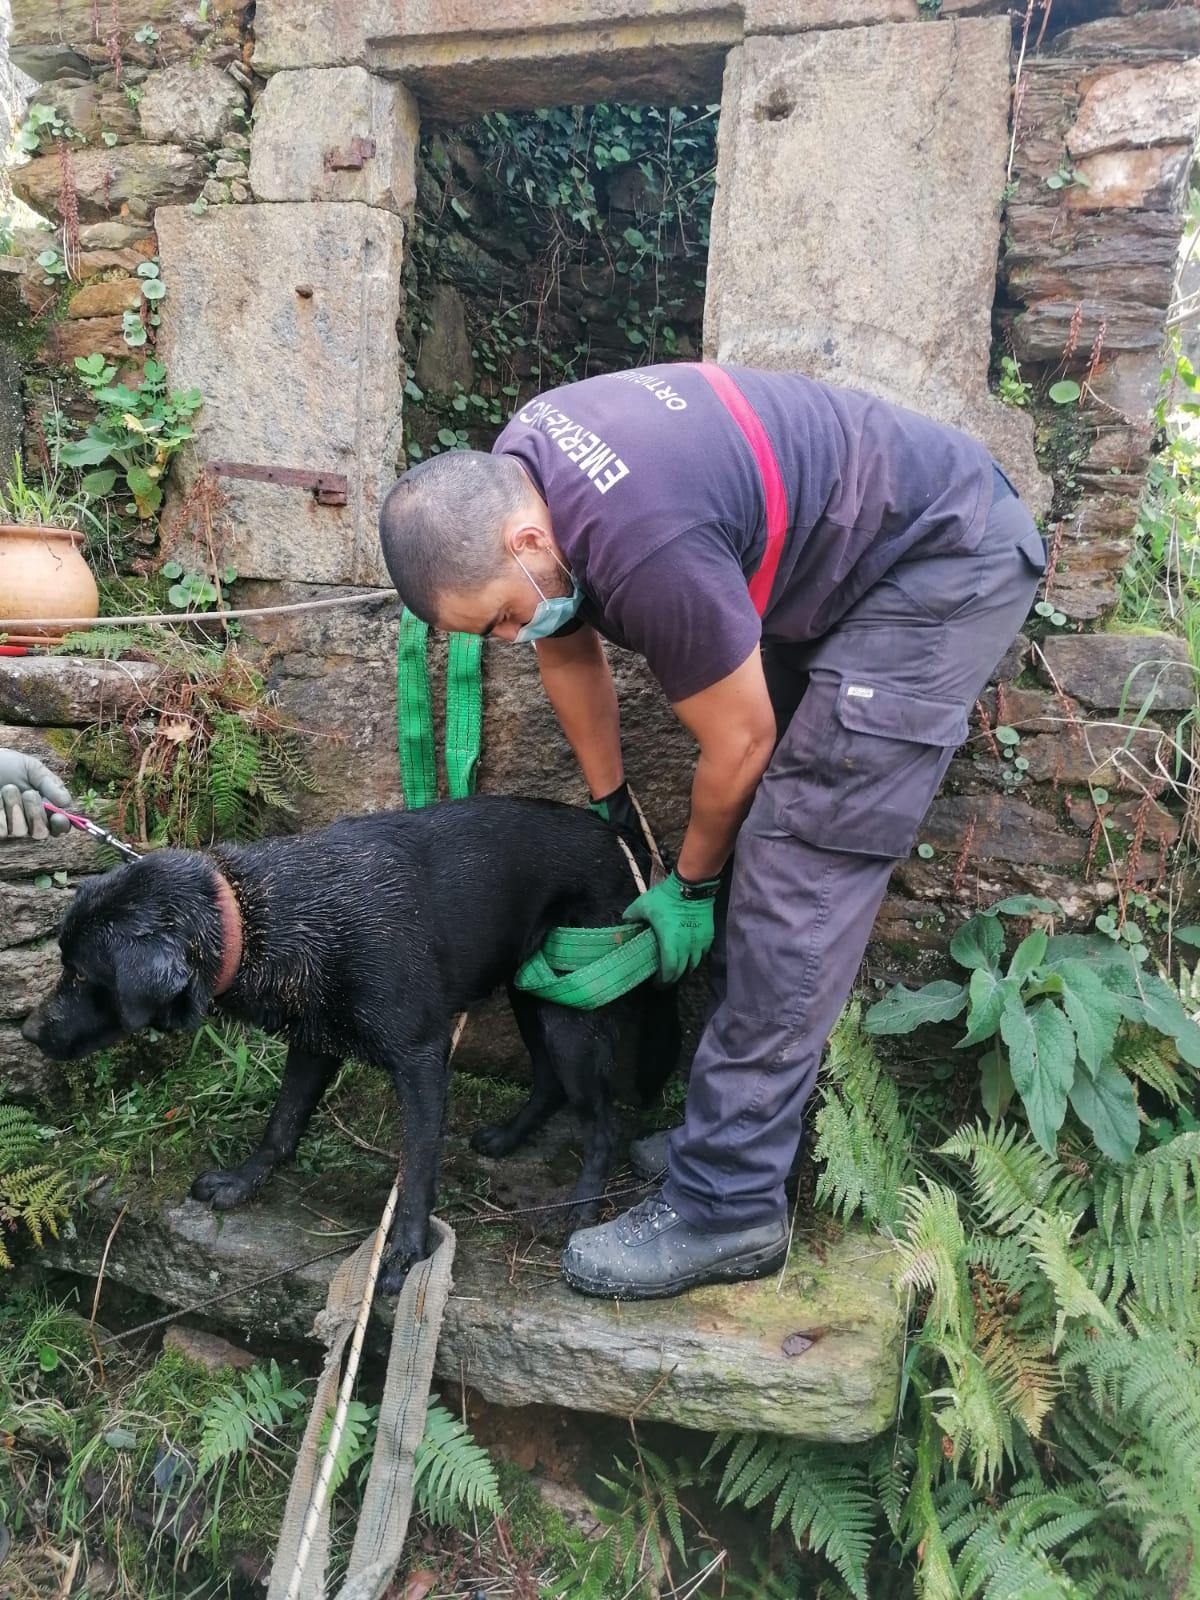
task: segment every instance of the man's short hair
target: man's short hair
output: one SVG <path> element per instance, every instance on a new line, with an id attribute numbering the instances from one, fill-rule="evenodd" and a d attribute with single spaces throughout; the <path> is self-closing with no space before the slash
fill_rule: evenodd
<path id="1" fill-rule="evenodd" d="M 451 591 L 471 591 L 497 576 L 505 554 L 500 532 L 504 524 L 529 501 L 534 490 L 515 459 L 472 450 L 450 450 L 410 468 L 389 490 L 380 513 L 380 535 L 385 562 L 393 583 L 406 606 L 425 621 L 435 622 L 439 598 Z"/>

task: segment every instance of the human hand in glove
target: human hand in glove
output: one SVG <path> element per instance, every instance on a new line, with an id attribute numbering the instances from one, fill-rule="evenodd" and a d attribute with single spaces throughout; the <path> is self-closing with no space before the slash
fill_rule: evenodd
<path id="1" fill-rule="evenodd" d="M 714 904 L 720 882 L 719 878 L 699 881 L 686 880 L 673 871 L 670 875 L 637 898 L 623 913 L 623 920 L 647 922 L 653 930 L 658 944 L 661 976 L 665 983 L 674 983 L 696 967 L 714 940 Z"/>
<path id="2" fill-rule="evenodd" d="M 631 843 L 641 846 L 644 842 L 639 818 L 633 803 L 626 783 L 622 782 L 617 789 L 599 799 L 589 799 L 587 809 L 597 815 Z"/>
<path id="3" fill-rule="evenodd" d="M 43 841 L 50 834 L 60 835 L 69 831 L 70 825 L 64 817 L 47 813 L 43 804 L 44 799 L 67 809 L 73 804 L 68 790 L 39 758 L 9 749 L 0 748 L 0 838 L 30 838 Z"/>

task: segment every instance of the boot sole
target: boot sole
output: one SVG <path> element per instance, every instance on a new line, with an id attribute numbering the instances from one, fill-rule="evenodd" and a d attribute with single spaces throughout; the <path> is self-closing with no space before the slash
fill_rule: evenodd
<path id="1" fill-rule="evenodd" d="M 695 1288 L 718 1283 L 750 1281 L 767 1276 L 782 1268 L 787 1259 L 788 1247 L 786 1238 L 782 1243 L 674 1280 L 668 1285 L 610 1284 L 588 1279 L 573 1272 L 563 1264 L 561 1268 L 562 1277 L 570 1287 L 588 1296 L 619 1301 L 630 1301 L 670 1298 Z"/>

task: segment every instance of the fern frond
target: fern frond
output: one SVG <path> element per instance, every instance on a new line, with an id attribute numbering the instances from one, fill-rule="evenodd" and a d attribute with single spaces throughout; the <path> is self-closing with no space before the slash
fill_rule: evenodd
<path id="1" fill-rule="evenodd" d="M 912 1475 L 915 1458 L 915 1452 L 911 1441 L 903 1435 L 898 1435 L 893 1439 L 885 1436 L 873 1454 L 867 1468 L 876 1496 L 893 1535 L 899 1537 L 902 1514 Z"/>
<path id="2" fill-rule="evenodd" d="M 1114 1326 L 1114 1317 L 1085 1279 L 1072 1254 L 1070 1241 L 1080 1219 L 1064 1213 L 1047 1214 L 1038 1212 L 1029 1219 L 1027 1226 L 1032 1252 L 1053 1290 L 1058 1308 L 1052 1350 L 1058 1349 L 1067 1321 L 1078 1318 L 1087 1318 L 1102 1326 Z"/>
<path id="3" fill-rule="evenodd" d="M 1126 1074 L 1141 1081 L 1173 1105 L 1179 1105 L 1185 1086 L 1184 1075 L 1185 1069 L 1172 1039 L 1149 1028 L 1135 1028 L 1118 1036 L 1113 1051 L 1113 1062 Z"/>
<path id="4" fill-rule="evenodd" d="M 985 1225 L 1002 1233 L 1020 1230 L 1037 1209 L 1079 1209 L 1082 1185 L 1015 1123 L 999 1124 L 986 1128 L 981 1122 L 962 1128 L 939 1148 L 939 1153 L 961 1160 L 971 1167 L 972 1187 Z"/>
<path id="5" fill-rule="evenodd" d="M 201 1422 L 201 1445 L 196 1468 L 197 1477 L 202 1476 L 224 1461 L 245 1454 L 257 1429 L 278 1429 L 282 1425 L 284 1413 L 293 1411 L 305 1403 L 301 1392 L 286 1384 L 276 1361 L 272 1359 L 268 1367 L 254 1366 L 244 1373 L 240 1384 L 214 1396 L 205 1407 Z"/>
<path id="6" fill-rule="evenodd" d="M 26 1107 L 12 1104 L 0 1104 L 0 1173 L 7 1173 L 23 1165 L 31 1164 L 31 1159 L 42 1151 L 42 1138 L 39 1122 Z"/>
<path id="7" fill-rule="evenodd" d="M 453 1525 L 462 1514 L 482 1510 L 497 1514 L 502 1507 L 494 1464 L 487 1451 L 477 1444 L 465 1424 L 438 1403 L 428 1408 L 424 1435 L 414 1455 L 414 1493 L 418 1508 L 434 1522 Z"/>
<path id="8" fill-rule="evenodd" d="M 899 1246 L 901 1265 L 899 1284 L 929 1293 L 930 1302 L 926 1317 L 926 1328 L 939 1341 L 950 1337 L 965 1343 L 972 1326 L 970 1289 L 966 1270 L 967 1244 L 955 1194 L 944 1186 L 928 1180 L 924 1188 L 908 1187 L 903 1192 L 903 1231 Z"/>
<path id="9" fill-rule="evenodd" d="M 1098 1224 L 1106 1241 L 1112 1243 L 1118 1218 L 1122 1220 L 1128 1238 L 1137 1239 L 1147 1205 L 1156 1225 L 1161 1225 L 1167 1201 L 1172 1199 L 1180 1225 L 1184 1223 L 1190 1202 L 1200 1199 L 1200 1132 L 1185 1132 L 1166 1143 L 1136 1156 L 1126 1167 L 1117 1168 L 1104 1163 L 1098 1167 L 1094 1179 L 1093 1206 Z"/>
<path id="10" fill-rule="evenodd" d="M 879 1061 L 872 1042 L 860 1029 L 860 1008 L 856 1003 L 847 1009 L 830 1038 L 825 1064 L 825 1100 L 815 1118 L 817 1137 L 814 1154 L 822 1166 L 816 1189 L 816 1203 L 828 1205 L 835 1213 L 848 1216 L 860 1211 L 869 1222 L 889 1229 L 902 1213 L 901 1191 L 915 1177 L 913 1128 L 901 1105 L 898 1086 Z"/>
<path id="11" fill-rule="evenodd" d="M 38 1249 L 43 1245 L 45 1233 L 57 1238 L 59 1224 L 69 1212 L 70 1180 L 67 1174 L 43 1164 L 36 1164 L 4 1174 L 0 1179 L 0 1224 L 24 1224 Z M 3 1265 L 12 1265 L 5 1251 Z"/>
<path id="12" fill-rule="evenodd" d="M 329 1487 L 330 1494 L 336 1493 L 356 1464 L 369 1459 L 374 1447 L 379 1413 L 379 1406 L 368 1406 L 359 1400 L 351 1400 L 348 1405 L 338 1448 L 334 1458 Z M 328 1412 L 325 1418 L 319 1437 L 319 1446 L 322 1452 L 326 1449 L 333 1426 L 333 1412 Z"/>
<path id="13" fill-rule="evenodd" d="M 830 1561 L 857 1600 L 867 1600 L 866 1565 L 875 1534 L 876 1514 L 868 1476 L 861 1466 L 829 1451 L 784 1437 L 747 1435 L 737 1439 L 725 1434 L 709 1452 L 709 1462 L 732 1443 L 733 1447 L 716 1496 L 722 1505 L 737 1503 L 752 1508 L 774 1494 L 772 1528 L 787 1522 L 797 1542 Z"/>

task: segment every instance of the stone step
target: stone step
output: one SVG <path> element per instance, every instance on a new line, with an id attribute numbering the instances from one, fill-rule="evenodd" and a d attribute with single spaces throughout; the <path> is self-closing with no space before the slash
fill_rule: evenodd
<path id="1" fill-rule="evenodd" d="M 672 1301 L 624 1305 L 578 1297 L 557 1278 L 558 1243 L 532 1241 L 460 1221 L 453 1291 L 445 1317 L 436 1370 L 442 1380 L 467 1383 L 491 1401 L 506 1405 L 547 1403 L 590 1412 L 651 1417 L 709 1431 L 752 1430 L 847 1444 L 871 1438 L 889 1425 L 896 1413 L 904 1315 L 894 1282 L 895 1258 L 885 1240 L 811 1216 L 800 1221 L 784 1280 L 704 1289 Z M 104 1186 L 40 1258 L 45 1265 L 93 1277 L 125 1198 L 131 1202 L 112 1239 L 105 1277 L 172 1307 L 190 1306 L 336 1247 L 348 1230 L 374 1224 L 387 1188 L 326 1174 L 324 1178 L 278 1177 L 262 1198 L 238 1212 L 219 1214 L 192 1200 L 149 1201 L 143 1191 Z M 232 1328 L 250 1345 L 262 1350 L 272 1339 L 307 1340 L 338 1258 L 295 1268 L 270 1284 L 243 1289 L 202 1312 L 209 1322 Z M 379 1350 L 386 1344 L 392 1302 L 376 1305 L 370 1338 Z"/>

